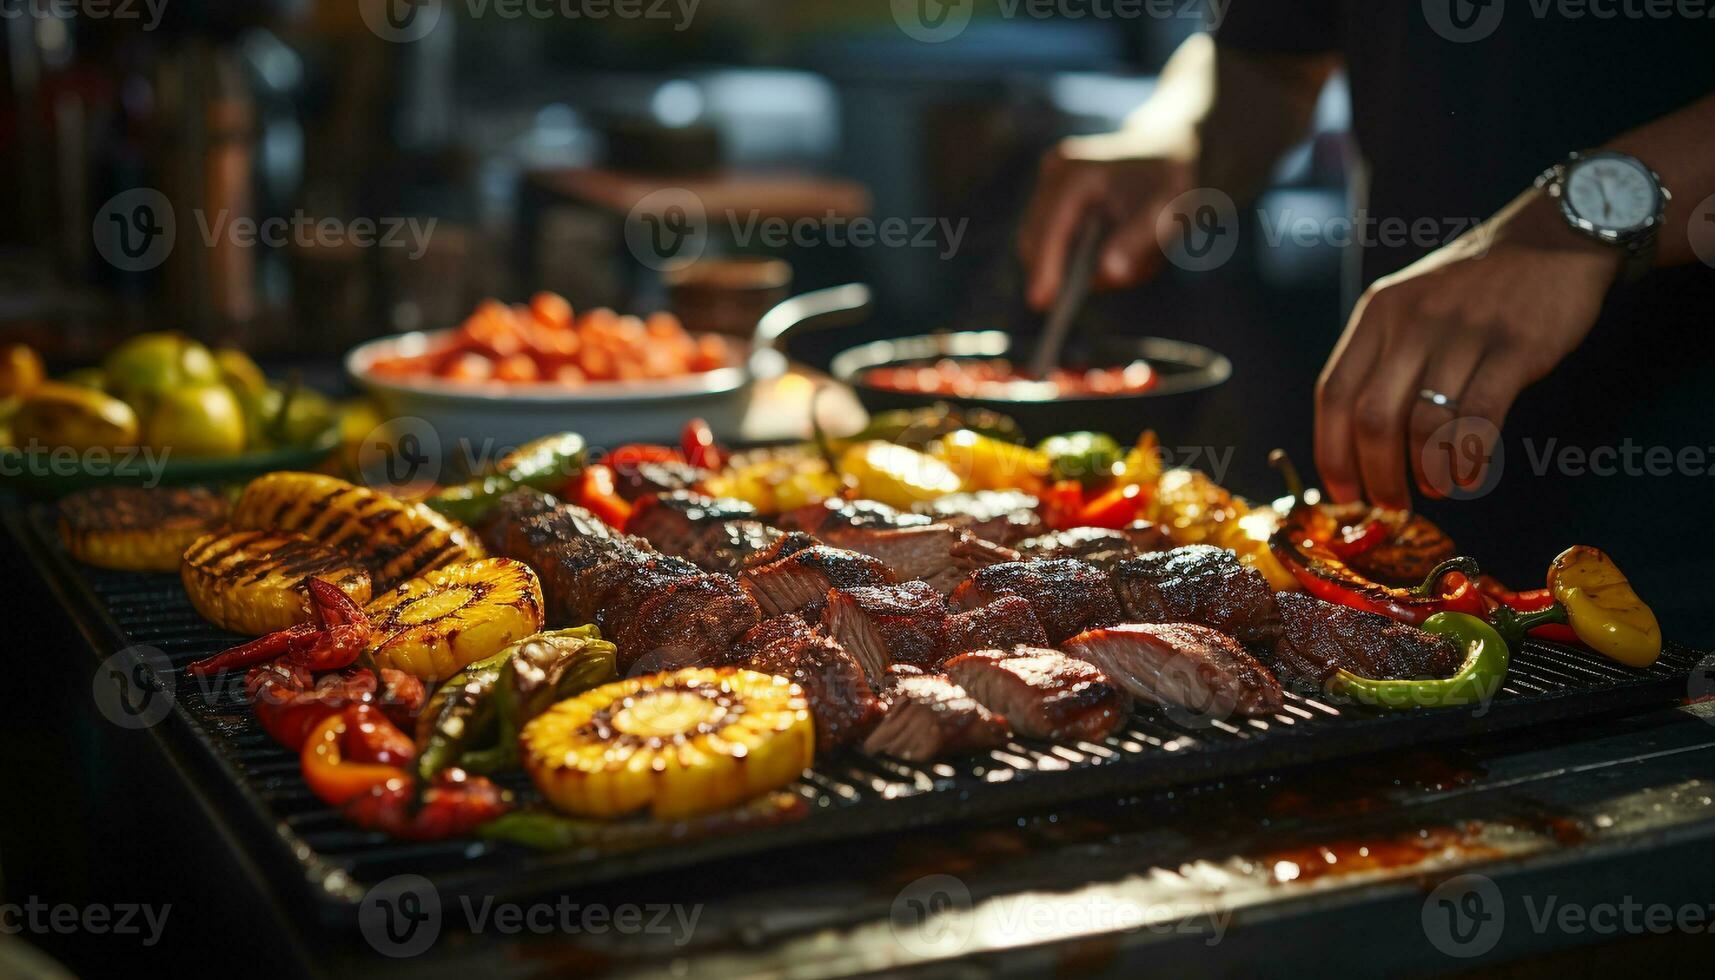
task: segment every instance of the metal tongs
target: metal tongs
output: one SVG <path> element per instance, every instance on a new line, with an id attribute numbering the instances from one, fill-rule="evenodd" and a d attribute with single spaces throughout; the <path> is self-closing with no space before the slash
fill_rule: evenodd
<path id="1" fill-rule="evenodd" d="M 1058 365 L 1072 326 L 1085 302 L 1094 274 L 1105 223 L 1101 218 L 1092 215 L 1086 218 L 1067 264 L 1059 293 L 1049 312 L 1045 328 L 1027 365 L 1029 376 L 1034 379 L 1045 380 L 1049 371 Z"/>

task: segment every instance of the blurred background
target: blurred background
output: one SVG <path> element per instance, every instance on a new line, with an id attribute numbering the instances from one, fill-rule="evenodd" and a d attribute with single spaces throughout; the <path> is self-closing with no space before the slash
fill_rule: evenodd
<path id="1" fill-rule="evenodd" d="M 791 292 L 856 280 L 875 286 L 876 312 L 862 327 L 794 340 L 791 352 L 814 365 L 858 339 L 950 328 L 1035 326 L 1022 303 L 1012 237 L 1043 151 L 1063 135 L 1109 130 L 1144 99 L 1169 52 L 1202 24 L 1200 4 L 1177 4 L 1169 16 L 1004 17 L 983 2 L 956 38 L 928 45 L 906 36 L 887 4 L 818 0 L 647 0 L 631 18 L 571 16 L 548 2 L 404 2 L 170 0 L 155 14 L 135 0 L 135 20 L 77 15 L 7 18 L 4 180 L 0 180 L 0 330 L 43 351 L 53 369 L 93 362 L 119 337 L 145 329 L 177 328 L 210 343 L 242 346 L 270 364 L 297 359 L 324 368 L 356 341 L 403 330 L 457 325 L 481 298 L 558 290 L 580 309 L 602 304 L 637 313 L 672 307 L 695 329 Z M 1195 339 L 1233 357 L 1239 379 L 1193 431 L 1163 433 L 1165 444 L 1232 444 L 1232 425 L 1244 421 L 1246 454 L 1233 459 L 1232 485 L 1274 492 L 1263 458 L 1268 446 L 1308 440 L 1309 382 L 1339 330 L 1339 250 L 1288 243 L 1242 254 L 1216 273 L 1167 278 L 1160 288 L 1099 300 L 1087 314 L 1106 331 Z M 752 291 L 738 300 L 666 281 L 624 247 L 625 208 L 640 192 L 690 183 L 748 214 L 892 218 L 939 228 L 930 247 L 793 246 L 714 221 L 704 255 L 708 276 Z M 103 257 L 129 229 L 103 206 L 136 187 L 159 189 L 170 202 L 180 243 L 226 218 L 396 222 L 403 248 L 309 242 L 174 249 L 160 265 L 135 272 Z M 1315 138 L 1285 162 L 1260 206 L 1313 217 L 1344 213 L 1345 95 L 1338 83 L 1326 95 Z M 723 264 L 719 259 L 760 255 L 786 265 Z"/>

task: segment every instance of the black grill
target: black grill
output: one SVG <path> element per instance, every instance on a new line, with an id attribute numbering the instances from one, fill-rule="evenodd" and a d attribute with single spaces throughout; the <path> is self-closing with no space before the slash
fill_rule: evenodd
<path id="1" fill-rule="evenodd" d="M 107 632 L 114 648 L 142 644 L 160 650 L 176 674 L 175 723 L 186 725 L 217 781 L 234 789 L 236 818 L 249 820 L 277 866 L 299 878 L 329 921 L 353 922 L 350 910 L 368 886 L 398 873 L 422 874 L 446 894 L 489 894 L 505 898 L 749 852 L 971 817 L 1009 815 L 1082 797 L 1120 795 L 1290 765 L 1393 750 L 1574 717 L 1629 710 L 1683 699 L 1698 653 L 1672 643 L 1649 670 L 1630 670 L 1585 651 L 1532 641 L 1515 656 L 1501 695 L 1483 712 L 1452 710 L 1389 714 L 1340 706 L 1290 693 L 1282 711 L 1271 717 L 1187 727 L 1153 709 L 1140 709 L 1126 728 L 1101 744 L 1049 745 L 1019 741 L 970 759 L 915 766 L 848 752 L 825 758 L 791 789 L 808 804 L 808 815 L 786 824 L 642 850 L 539 854 L 508 845 L 467 840 L 404 844 L 352 827 L 310 792 L 299 775 L 297 758 L 263 734 L 246 705 L 239 675 L 199 682 L 181 671 L 191 661 L 224 649 L 241 639 L 211 627 L 195 612 L 174 576 L 100 571 L 74 564 L 59 546 L 46 512 L 38 508 L 29 521 L 37 549 L 79 609 Z M 504 781 L 528 800 L 534 793 L 522 777 Z"/>

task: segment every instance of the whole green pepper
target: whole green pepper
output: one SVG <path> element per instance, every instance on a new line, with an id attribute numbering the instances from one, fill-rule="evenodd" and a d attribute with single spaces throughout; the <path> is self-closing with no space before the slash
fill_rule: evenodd
<path id="1" fill-rule="evenodd" d="M 494 727 L 496 703 L 493 695 L 504 665 L 511 653 L 509 647 L 493 656 L 469 665 L 443 683 L 430 697 L 418 718 L 416 736 L 418 785 L 426 787 L 438 772 L 459 765 L 472 746 Z"/>
<path id="2" fill-rule="evenodd" d="M 1124 450 L 1111 436 L 1098 432 L 1080 431 L 1053 436 L 1043 441 L 1037 448 L 1048 457 L 1053 478 L 1057 480 L 1076 480 L 1087 485 L 1097 483 L 1111 476 L 1115 466 L 1124 459 Z"/>
<path id="3" fill-rule="evenodd" d="M 524 725 L 557 702 L 617 678 L 616 645 L 602 639 L 598 627 L 587 625 L 568 629 L 538 633 L 508 647 L 494 690 L 496 737 L 491 748 L 466 752 L 460 765 L 473 772 L 490 773 L 515 767 L 518 763 L 517 737 Z"/>
<path id="4" fill-rule="evenodd" d="M 1329 681 L 1329 689 L 1370 706 L 1397 709 L 1467 705 L 1484 703 L 1498 692 L 1511 660 L 1508 645 L 1495 628 L 1478 617 L 1456 612 L 1441 612 L 1429 616 L 1420 626 L 1425 632 L 1448 638 L 1465 651 L 1465 658 L 1460 668 L 1449 678 L 1418 680 L 1381 680 L 1360 677 L 1342 668 Z"/>
<path id="5" fill-rule="evenodd" d="M 466 482 L 446 487 L 424 500 L 427 505 L 446 516 L 467 524 L 479 521 L 502 496 L 523 485 L 546 492 L 555 492 L 582 469 L 587 446 L 580 435 L 568 432 L 541 438 L 527 443 L 500 458 L 491 472 L 476 477 Z"/>

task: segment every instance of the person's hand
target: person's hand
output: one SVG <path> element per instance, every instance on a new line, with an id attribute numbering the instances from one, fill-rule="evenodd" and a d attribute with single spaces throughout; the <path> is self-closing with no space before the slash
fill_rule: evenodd
<path id="1" fill-rule="evenodd" d="M 1083 222 L 1092 216 L 1103 217 L 1109 230 L 1101 247 L 1093 285 L 1098 289 L 1122 288 L 1144 282 L 1155 274 L 1164 258 L 1156 224 L 1168 202 L 1193 187 L 1193 170 L 1184 140 L 1141 140 L 1131 132 L 1067 139 L 1043 157 L 1040 178 L 1019 237 L 1019 251 L 1026 273 L 1026 299 L 1033 308 L 1044 311 L 1059 294 L 1067 260 Z"/>
<path id="2" fill-rule="evenodd" d="M 1394 509 L 1409 507 L 1408 464 L 1422 492 L 1435 496 L 1480 485 L 1508 411 L 1521 390 L 1550 372 L 1587 335 L 1620 268 L 1619 250 L 1585 239 L 1565 226 L 1555 200 L 1534 188 L 1516 199 L 1493 218 L 1407 268 L 1375 282 L 1360 299 L 1316 387 L 1315 461 L 1328 491 L 1337 502 L 1363 498 Z M 1476 445 L 1476 468 L 1457 466 L 1446 451 L 1424 451 L 1432 435 L 1454 421 L 1453 446 Z M 1419 396 L 1425 389 L 1446 395 L 1453 404 L 1441 406 Z"/>

